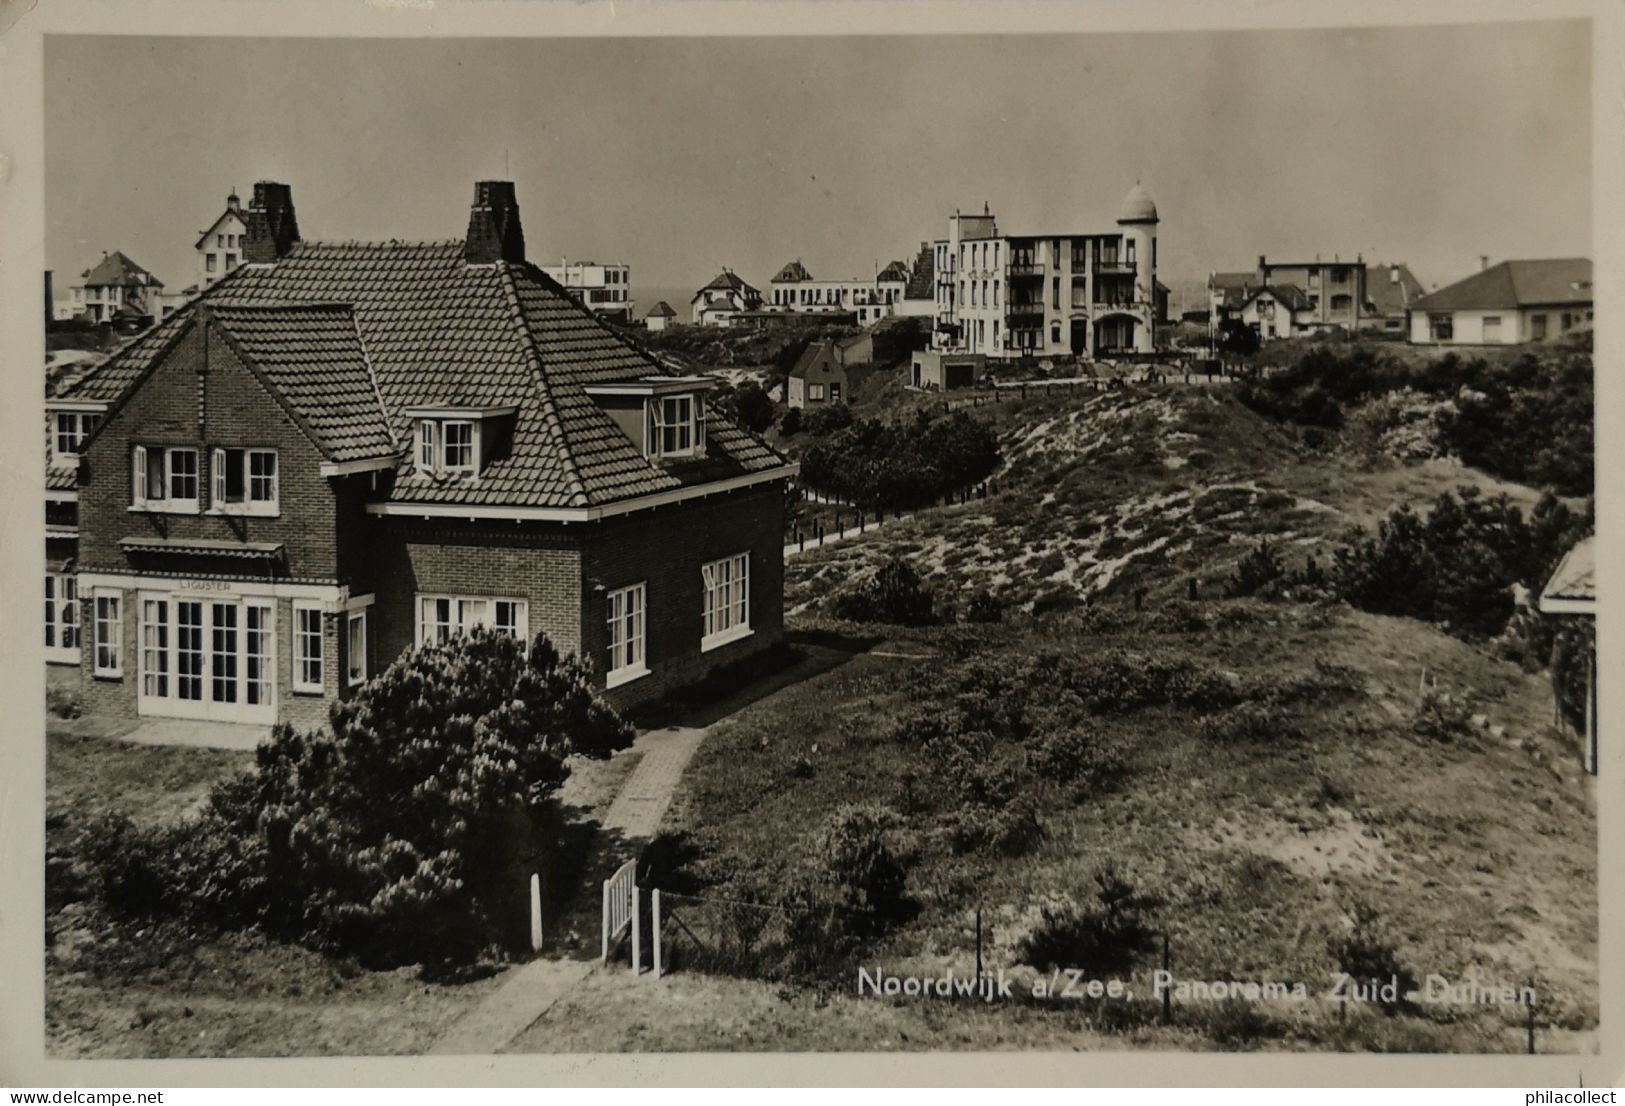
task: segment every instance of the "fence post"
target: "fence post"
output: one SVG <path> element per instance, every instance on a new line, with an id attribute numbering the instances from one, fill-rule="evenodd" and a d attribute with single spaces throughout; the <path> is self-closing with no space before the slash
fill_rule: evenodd
<path id="1" fill-rule="evenodd" d="M 1163 946 L 1162 967 L 1166 978 L 1171 969 L 1171 961 L 1170 940 L 1166 931 L 1163 935 Z M 1171 988 L 1164 987 L 1163 994 L 1163 1010 L 1162 1014 L 1164 1024 L 1171 1024 Z"/>
<path id="2" fill-rule="evenodd" d="M 610 881 L 604 880 L 602 886 L 602 902 L 601 919 L 602 941 L 601 962 L 607 964 L 609 956 L 610 934 L 609 917 L 610 909 Z"/>
<path id="3" fill-rule="evenodd" d="M 530 878 L 530 925 L 531 943 L 533 951 L 540 952 L 543 946 L 542 909 L 539 873 L 533 873 Z"/>
<path id="4" fill-rule="evenodd" d="M 631 971 L 634 975 L 638 974 L 641 968 L 641 945 L 640 890 L 634 881 L 632 889 L 631 912 Z"/>
<path id="5" fill-rule="evenodd" d="M 1536 1053 L 1535 1040 L 1533 987 L 1532 980 L 1527 983 L 1526 1017 L 1527 1053 L 1532 1056 Z"/>
<path id="6" fill-rule="evenodd" d="M 978 989 L 983 973 L 982 913 L 980 904 L 976 907 L 975 916 L 975 953 L 976 957 L 975 970 L 975 976 Z"/>
<path id="7" fill-rule="evenodd" d="M 662 931 L 661 908 L 661 891 L 657 888 L 652 891 L 652 930 L 653 964 L 654 978 L 658 981 L 662 974 Z"/>
<path id="8" fill-rule="evenodd" d="M 800 531 L 799 526 L 796 529 L 796 538 L 798 547 L 798 551 L 804 551 L 805 545 L 805 535 Z"/>

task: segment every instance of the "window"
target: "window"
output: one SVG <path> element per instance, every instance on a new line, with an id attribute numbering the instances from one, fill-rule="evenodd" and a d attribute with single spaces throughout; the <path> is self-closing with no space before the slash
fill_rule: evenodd
<path id="1" fill-rule="evenodd" d="M 169 656 L 169 636 L 168 601 L 161 599 L 145 599 L 142 604 L 141 647 L 142 695 L 149 697 L 167 698 L 169 694 L 168 660 Z"/>
<path id="2" fill-rule="evenodd" d="M 1334 311 L 1345 312 L 1352 309 L 1352 297 L 1347 294 L 1335 294 L 1331 297 L 1330 304 L 1330 308 Z"/>
<path id="3" fill-rule="evenodd" d="M 429 642 L 443 642 L 455 635 L 483 625 L 518 638 L 522 644 L 528 642 L 528 601 L 517 598 L 419 594 L 415 642 L 420 645 Z"/>
<path id="4" fill-rule="evenodd" d="M 179 512 L 196 512 L 200 509 L 199 492 L 198 450 L 187 447 L 151 447 L 137 445 L 133 454 L 133 499 L 136 506 L 151 510 Z"/>
<path id="5" fill-rule="evenodd" d="M 121 646 L 121 597 L 115 593 L 96 593 L 94 600 L 94 659 L 93 670 L 95 675 L 117 677 L 122 675 L 120 660 Z"/>
<path id="6" fill-rule="evenodd" d="M 1484 343 L 1501 342 L 1501 317 L 1497 315 L 1484 315 L 1482 321 L 1482 336 Z"/>
<path id="7" fill-rule="evenodd" d="M 692 394 L 651 397 L 647 406 L 648 417 L 646 454 L 654 457 L 695 455 L 704 452 L 705 426 L 703 404 Z"/>
<path id="8" fill-rule="evenodd" d="M 1332 283 L 1341 285 L 1348 283 L 1348 271 L 1344 268 L 1333 268 L 1331 275 L 1331 279 Z"/>
<path id="9" fill-rule="evenodd" d="M 640 583 L 608 592 L 606 602 L 609 648 L 606 686 L 611 687 L 627 682 L 647 673 L 645 649 L 646 584 Z"/>
<path id="10" fill-rule="evenodd" d="M 1544 313 L 1531 315 L 1531 341 L 1544 341 L 1547 337 L 1547 317 Z"/>
<path id="11" fill-rule="evenodd" d="M 829 398 L 831 403 L 838 403 L 841 399 L 841 384 L 838 382 L 831 382 L 829 386 Z"/>
<path id="12" fill-rule="evenodd" d="M 349 612 L 347 627 L 347 674 L 348 684 L 353 687 L 366 680 L 367 656 L 366 609 Z"/>
<path id="13" fill-rule="evenodd" d="M 808 401 L 822 401 L 825 397 L 825 386 L 821 384 L 808 384 Z"/>
<path id="14" fill-rule="evenodd" d="M 225 235 L 221 234 L 216 234 L 216 241 L 217 247 L 224 247 L 226 243 Z"/>
<path id="15" fill-rule="evenodd" d="M 205 263 L 206 272 L 213 273 L 217 271 L 217 263 L 218 255 L 212 252 L 206 254 Z"/>
<path id="16" fill-rule="evenodd" d="M 76 459 L 83 442 L 98 422 L 100 416 L 91 412 L 62 411 L 55 414 L 54 455 L 59 460 L 70 461 Z"/>
<path id="17" fill-rule="evenodd" d="M 470 419 L 443 419 L 423 418 L 418 421 L 418 466 L 421 471 L 461 474 L 476 474 L 480 467 L 481 441 L 480 422 Z"/>
<path id="18" fill-rule="evenodd" d="M 238 256 L 232 252 L 225 255 L 225 269 L 228 273 L 234 270 L 238 264 Z"/>
<path id="19" fill-rule="evenodd" d="M 318 605 L 295 603 L 293 607 L 294 624 L 293 643 L 293 691 L 305 693 L 322 693 L 324 680 L 323 667 L 324 640 L 323 635 L 323 613 Z"/>
<path id="20" fill-rule="evenodd" d="M 1430 337 L 1434 341 L 1451 341 L 1453 337 L 1453 314 L 1447 313 L 1438 313 L 1428 315 Z"/>
<path id="21" fill-rule="evenodd" d="M 215 448 L 211 455 L 212 494 L 211 509 L 220 512 L 259 514 L 275 514 L 278 509 L 278 476 L 276 451 L 267 449 Z"/>
<path id="22" fill-rule="evenodd" d="M 45 644 L 48 650 L 57 650 L 60 659 L 71 659 L 61 653 L 76 653 L 79 647 L 79 617 L 76 576 L 66 573 L 48 573 L 44 579 L 44 594 Z"/>
<path id="23" fill-rule="evenodd" d="M 702 566 L 703 601 L 703 627 L 701 645 L 703 651 L 749 635 L 749 553 L 742 553 Z"/>

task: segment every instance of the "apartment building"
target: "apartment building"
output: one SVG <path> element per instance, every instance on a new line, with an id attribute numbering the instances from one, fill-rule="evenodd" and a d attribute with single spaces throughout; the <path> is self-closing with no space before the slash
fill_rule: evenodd
<path id="1" fill-rule="evenodd" d="M 561 285 L 594 313 L 614 321 L 625 323 L 632 319 L 635 305 L 629 291 L 629 266 L 625 264 L 602 264 L 591 261 L 570 262 L 564 259 L 558 266 L 542 266 L 541 271 Z"/>
<path id="2" fill-rule="evenodd" d="M 1312 261 L 1275 262 L 1260 254 L 1254 271 L 1212 272 L 1208 279 L 1209 311 L 1215 322 L 1238 318 L 1265 339 L 1298 337 L 1324 330 L 1375 330 L 1398 334 L 1404 333 L 1407 308 L 1424 294 L 1421 284 L 1404 263 L 1368 265 L 1360 255 L 1347 262 L 1335 254 L 1329 262 L 1318 256 Z"/>
<path id="3" fill-rule="evenodd" d="M 1157 296 L 1158 211 L 1148 192 L 1137 182 L 1120 204 L 1115 229 L 1044 234 L 1012 234 L 1002 231 L 987 206 L 980 215 L 957 212 L 949 219 L 947 237 L 935 243 L 933 263 L 936 295 L 931 355 L 972 355 L 994 358 L 1067 354 L 1091 358 L 1153 351 Z"/>

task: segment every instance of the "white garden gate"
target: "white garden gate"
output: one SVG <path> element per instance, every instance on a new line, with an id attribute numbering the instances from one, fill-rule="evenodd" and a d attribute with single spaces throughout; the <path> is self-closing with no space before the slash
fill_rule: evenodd
<path id="1" fill-rule="evenodd" d="M 640 939 L 638 909 L 638 891 L 635 880 L 635 860 L 626 863 L 602 884 L 602 962 L 607 963 L 613 946 L 630 927 L 632 934 L 632 963 L 635 971 L 638 962 Z"/>

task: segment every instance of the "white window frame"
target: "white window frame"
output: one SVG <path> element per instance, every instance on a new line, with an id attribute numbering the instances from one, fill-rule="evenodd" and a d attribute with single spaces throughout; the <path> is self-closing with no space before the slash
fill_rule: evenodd
<path id="1" fill-rule="evenodd" d="M 705 453 L 706 430 L 704 397 L 695 391 L 648 397 L 645 408 L 645 455 L 656 458 L 701 456 Z M 686 421 L 679 411 L 668 412 L 667 404 L 677 405 L 688 404 L 688 413 Z M 666 448 L 665 440 L 668 430 L 674 435 L 672 448 Z"/>
<path id="2" fill-rule="evenodd" d="M 479 420 L 465 419 L 447 419 L 442 421 L 438 436 L 440 440 L 440 469 L 446 473 L 474 475 L 479 469 L 479 449 L 480 443 Z M 467 429 L 468 439 L 460 448 L 467 448 L 467 462 L 453 463 L 451 459 L 452 446 L 449 433 L 454 427 Z"/>
<path id="3" fill-rule="evenodd" d="M 418 421 L 418 468 L 427 472 L 437 471 L 438 448 L 439 438 L 437 420 L 424 418 Z"/>
<path id="4" fill-rule="evenodd" d="M 211 500 L 209 513 L 275 517 L 279 513 L 280 466 L 276 449 L 261 447 L 214 447 L 211 452 Z M 256 481 L 263 481 L 267 477 L 253 473 L 256 461 L 270 458 L 269 496 L 256 497 Z M 242 499 L 228 499 L 228 470 L 234 464 L 241 466 Z"/>
<path id="5" fill-rule="evenodd" d="M 497 630 L 505 630 L 518 639 L 522 648 L 528 647 L 529 629 L 528 599 L 509 595 L 489 596 L 443 593 L 417 593 L 414 597 L 414 642 L 418 647 L 430 641 L 444 640 L 478 626 L 485 626 Z M 510 629 L 497 622 L 498 604 L 511 604 L 514 611 L 514 624 Z M 424 618 L 429 604 L 447 604 L 447 618 L 442 622 L 436 609 L 434 617 Z M 443 639 L 439 633 L 442 626 L 447 630 Z"/>
<path id="6" fill-rule="evenodd" d="M 478 475 L 483 466 L 482 435 L 482 418 L 443 418 L 426 416 L 418 419 L 417 438 L 417 468 L 424 472 L 454 475 Z M 451 464 L 447 432 L 453 427 L 468 427 L 467 463 Z"/>
<path id="7" fill-rule="evenodd" d="M 122 593 L 113 590 L 96 589 L 92 595 L 93 637 L 93 674 L 99 677 L 122 678 Z"/>
<path id="8" fill-rule="evenodd" d="M 52 432 L 52 455 L 58 462 L 73 463 L 79 459 L 79 452 L 84 440 L 99 422 L 100 413 L 91 411 L 55 411 Z M 64 441 L 71 443 L 68 448 L 64 448 Z"/>
<path id="9" fill-rule="evenodd" d="M 647 630 L 648 620 L 647 581 L 642 581 L 610 591 L 606 596 L 606 620 L 609 636 L 608 651 L 612 661 L 606 673 L 606 689 L 623 685 L 648 674 L 647 657 Z"/>
<path id="10" fill-rule="evenodd" d="M 367 634 L 367 611 L 365 607 L 347 612 L 346 658 L 348 686 L 354 687 L 364 683 L 367 678 L 368 651 Z"/>
<path id="11" fill-rule="evenodd" d="M 807 388 L 808 395 L 807 397 L 809 401 L 822 401 L 825 397 L 825 390 L 823 384 L 808 383 Z"/>
<path id="12" fill-rule="evenodd" d="M 323 694 L 325 687 L 325 628 L 323 606 L 318 602 L 293 601 L 291 612 L 292 691 L 301 694 Z M 317 644 L 313 656 L 307 649 L 307 645 L 313 638 Z M 313 618 L 315 627 L 314 636 L 308 626 L 308 618 Z M 307 667 L 314 671 L 314 680 L 307 677 Z"/>
<path id="13" fill-rule="evenodd" d="M 198 448 L 189 446 L 157 446 L 135 445 L 132 456 L 132 509 L 153 512 L 192 514 L 201 513 L 201 461 Z M 192 459 L 192 478 L 194 496 L 187 498 L 172 496 L 175 474 L 174 457 L 188 453 Z M 160 497 L 152 497 L 149 492 L 151 465 L 161 458 L 162 468 L 159 484 L 161 493 Z"/>
<path id="14" fill-rule="evenodd" d="M 753 634 L 750 622 L 750 553 L 744 552 L 702 565 L 702 625 L 701 652 L 708 651 Z"/>
<path id="15" fill-rule="evenodd" d="M 44 579 L 45 601 L 46 658 L 48 662 L 75 663 L 79 662 L 82 637 L 76 575 L 70 572 L 47 572 Z"/>

